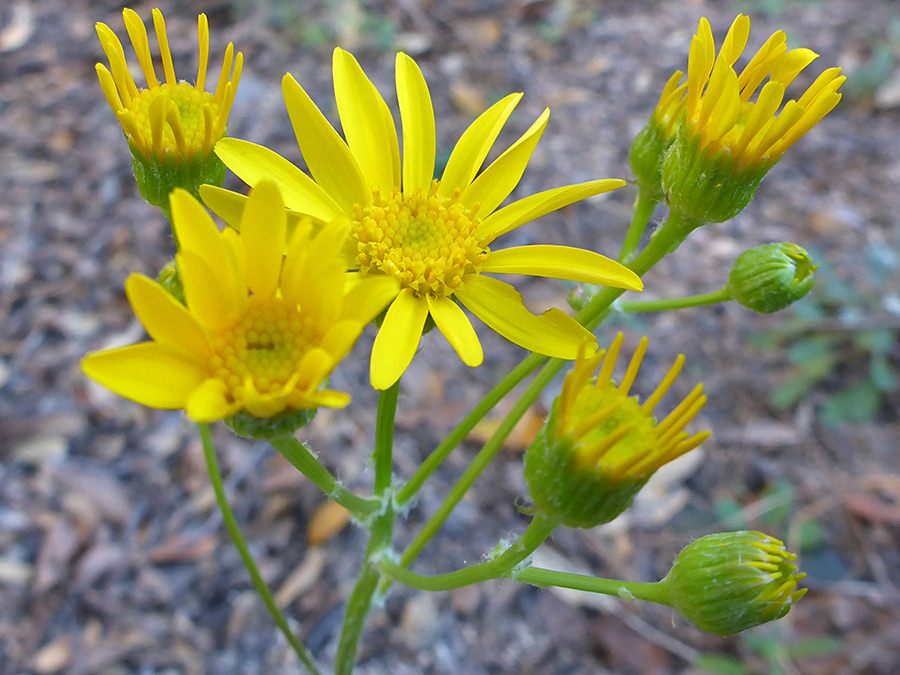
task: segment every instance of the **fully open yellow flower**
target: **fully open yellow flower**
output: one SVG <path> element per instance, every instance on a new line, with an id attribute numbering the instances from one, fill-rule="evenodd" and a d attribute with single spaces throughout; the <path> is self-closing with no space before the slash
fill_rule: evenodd
<path id="1" fill-rule="evenodd" d="M 360 270 L 361 283 L 385 277 L 397 279 L 401 288 L 386 314 L 371 356 L 371 381 L 378 390 L 392 386 L 410 363 L 429 315 L 467 365 L 478 366 L 483 358 L 481 345 L 460 303 L 502 336 L 530 350 L 555 357 L 574 358 L 581 343 L 594 338 L 561 310 L 553 309 L 538 317 L 529 312 L 515 288 L 484 273 L 525 274 L 640 290 L 641 280 L 628 269 L 596 253 L 564 246 L 521 246 L 493 252 L 489 247 L 494 239 L 553 210 L 623 185 L 621 180 L 600 180 L 544 191 L 497 209 L 518 183 L 547 124 L 548 110 L 510 147 L 479 174 L 485 158 L 522 95 L 514 93 L 500 100 L 475 120 L 456 144 L 440 180 L 435 180 L 435 120 L 429 91 L 418 65 L 402 52 L 396 59 L 396 84 L 403 134 L 402 157 L 395 125 L 387 104 L 350 53 L 337 48 L 334 53 L 334 77 L 337 106 L 346 140 L 342 139 L 291 75 L 283 78 L 283 93 L 296 136 L 313 179 L 272 151 L 244 141 L 225 139 L 215 149 L 226 165 L 251 186 L 266 178 L 275 179 L 284 191 L 286 207 L 326 223 L 339 218 L 351 220 L 351 238 L 356 244 L 348 260 L 348 268 Z M 209 205 L 229 222 L 241 207 L 237 195 L 206 187 L 201 193 Z"/>
<path id="2" fill-rule="evenodd" d="M 184 409 L 195 422 L 210 422 L 244 411 L 258 417 L 269 417 L 287 410 L 345 406 L 349 401 L 348 394 L 320 387 L 353 344 L 366 324 L 396 294 L 396 282 L 385 278 L 380 285 L 350 286 L 340 252 L 347 236 L 346 224 L 329 224 L 313 236 L 310 222 L 300 222 L 287 242 L 287 219 L 279 189 L 267 180 L 256 186 L 245 205 L 240 236 L 230 227 L 221 233 L 205 209 L 185 191 L 176 189 L 171 198 L 173 226 L 181 245 L 176 261 L 183 283 L 186 306 L 175 300 L 159 283 L 135 273 L 126 280 L 126 292 L 133 309 L 153 340 L 121 348 L 91 353 L 82 360 L 83 371 L 92 379 L 123 396 L 147 406 L 164 409 Z"/>
<path id="3" fill-rule="evenodd" d="M 785 32 L 774 32 L 739 74 L 732 67 L 743 52 L 749 36 L 750 19 L 739 14 L 732 24 L 717 55 L 713 35 L 707 18 L 701 18 L 697 33 L 692 39 L 689 57 L 684 127 L 699 145 L 699 149 L 711 158 L 723 151 L 732 157 L 737 170 L 771 166 L 797 141 L 827 115 L 842 98 L 837 91 L 846 79 L 839 68 L 830 68 L 822 72 L 798 100 L 789 100 L 782 106 L 786 89 L 818 55 L 806 48 L 787 50 Z"/>
<path id="4" fill-rule="evenodd" d="M 97 63 L 96 70 L 104 93 L 132 146 L 148 160 L 153 156 L 160 160 L 170 157 L 177 161 L 208 156 L 216 141 L 223 136 L 242 70 L 242 53 L 235 54 L 231 42 L 226 49 L 222 70 L 214 93 L 207 93 L 205 89 L 209 51 L 209 34 L 206 14 L 198 16 L 199 66 L 195 85 L 176 79 L 163 16 L 159 9 L 154 9 L 152 15 L 165 75 L 165 83 L 158 80 L 152 60 L 147 32 L 137 12 L 126 8 L 123 13 L 126 28 L 146 80 L 146 89 L 140 89 L 130 74 L 121 42 L 107 25 L 99 22 L 95 27 L 111 68 Z"/>

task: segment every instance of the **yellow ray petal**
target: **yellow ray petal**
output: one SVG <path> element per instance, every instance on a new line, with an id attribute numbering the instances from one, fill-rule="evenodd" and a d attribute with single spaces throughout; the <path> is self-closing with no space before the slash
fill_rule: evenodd
<path id="1" fill-rule="evenodd" d="M 227 389 L 223 381 L 211 378 L 206 380 L 192 392 L 188 398 L 185 408 L 188 417 L 195 422 L 206 423 L 217 421 L 237 413 L 240 409 L 240 405 L 235 402 L 230 402 L 226 396 Z"/>
<path id="2" fill-rule="evenodd" d="M 146 29 L 138 14 L 130 8 L 125 8 L 122 13 L 127 32 L 134 48 L 137 57 L 149 88 L 154 88 L 160 86 L 155 73 L 149 48 L 149 42 Z"/>
<path id="3" fill-rule="evenodd" d="M 641 279 L 633 271 L 613 260 L 594 252 L 573 247 L 550 245 L 532 245 L 491 251 L 480 271 L 491 273 L 522 274 L 534 276 L 555 278 L 640 291 L 644 288 Z"/>
<path id="4" fill-rule="evenodd" d="M 387 389 L 395 383 L 410 364 L 419 342 L 428 312 L 428 305 L 424 298 L 416 297 L 413 291 L 407 288 L 402 290 L 389 308 L 373 345 L 370 364 L 370 377 L 373 388 L 380 390 Z"/>
<path id="5" fill-rule="evenodd" d="M 114 112 L 117 113 L 124 110 L 122 102 L 113 77 L 108 69 L 104 65 L 97 63 L 95 68 L 103 93 Z"/>
<path id="6" fill-rule="evenodd" d="M 787 52 L 775 63 L 770 76 L 770 81 L 779 82 L 787 88 L 804 69 L 814 61 L 819 55 L 809 49 L 803 48 L 798 48 Z"/>
<path id="7" fill-rule="evenodd" d="M 290 74 L 286 74 L 282 81 L 283 96 L 299 146 L 311 174 L 319 184 L 341 207 L 347 214 L 352 214 L 354 204 L 366 205 L 371 202 L 371 191 L 361 170 L 349 148 L 337 133 L 309 96 Z"/>
<path id="8" fill-rule="evenodd" d="M 343 262 L 342 249 L 350 225 L 344 220 L 327 224 L 313 239 L 296 237 L 291 242 L 285 260 L 282 276 L 282 292 L 286 300 L 300 305 L 302 313 L 321 326 L 330 325 L 340 313 L 343 293 L 345 268 Z"/>
<path id="9" fill-rule="evenodd" d="M 173 221 L 173 227 L 181 250 L 192 250 L 215 257 L 222 256 L 223 246 L 219 231 L 210 215 L 196 199 L 184 189 L 176 188 L 170 195 L 170 205 Z"/>
<path id="10" fill-rule="evenodd" d="M 468 127 L 454 147 L 441 178 L 437 193 L 441 197 L 452 197 L 456 189 L 465 190 L 471 182 L 482 165 L 489 151 L 509 117 L 523 96 L 520 92 L 505 97 L 487 109 Z"/>
<path id="11" fill-rule="evenodd" d="M 546 214 L 587 198 L 625 186 L 625 181 L 617 179 L 606 179 L 560 187 L 534 194 L 514 202 L 492 213 L 481 221 L 478 231 L 478 237 L 496 238 L 505 234 L 524 224 L 532 221 Z"/>
<path id="12" fill-rule="evenodd" d="M 510 285 L 484 275 L 471 275 L 454 294 L 464 306 L 495 331 L 507 339 L 529 350 L 549 356 L 568 359 L 575 359 L 580 345 L 585 342 L 596 343 L 594 336 L 562 311 L 554 308 L 539 316 L 534 314 L 525 307 L 521 295 Z"/>
<path id="13" fill-rule="evenodd" d="M 232 325 L 244 310 L 248 301 L 246 290 L 241 294 L 233 280 L 233 274 L 223 274 L 223 270 L 219 269 L 199 254 L 191 250 L 184 250 L 176 254 L 176 262 L 184 288 L 187 306 L 203 325 L 214 330 L 221 330 Z M 223 267 L 238 266 L 236 262 Z"/>
<path id="14" fill-rule="evenodd" d="M 248 196 L 212 185 L 200 185 L 199 192 L 205 206 L 235 231 L 240 232 L 242 215 Z M 302 220 L 309 220 L 309 216 L 285 209 L 287 220 L 286 241 L 290 241 L 298 224 Z"/>
<path id="15" fill-rule="evenodd" d="M 286 216 L 281 194 L 275 183 L 269 180 L 263 180 L 251 191 L 243 212 L 241 235 L 246 255 L 247 288 L 256 296 L 265 297 L 274 296 L 280 276 L 282 258 L 285 247 L 286 225 Z"/>
<path id="16" fill-rule="evenodd" d="M 334 85 L 336 101 L 343 130 L 348 144 L 371 188 L 379 191 L 384 196 L 388 196 L 400 188 L 400 159 L 398 139 L 394 122 L 387 104 L 352 55 L 343 49 L 335 48 L 333 58 Z"/>
<path id="17" fill-rule="evenodd" d="M 171 53 L 169 47 L 164 18 L 161 11 L 157 8 L 152 9 L 152 17 L 162 60 L 167 84 L 174 86 L 177 82 L 174 71 Z"/>
<path id="18" fill-rule="evenodd" d="M 102 23 L 97 23 L 95 27 L 101 46 L 109 61 L 111 73 L 124 105 L 127 107 L 131 105 L 133 98 L 137 96 L 138 92 L 137 86 L 130 74 L 124 54 L 124 49 L 119 39 L 109 27 Z"/>
<path id="19" fill-rule="evenodd" d="M 209 49 L 209 37 L 208 20 L 205 13 L 198 14 L 198 52 L 199 56 L 198 71 L 195 87 L 197 91 L 204 91 L 208 65 Z"/>
<path id="20" fill-rule="evenodd" d="M 483 361 L 483 351 L 477 335 L 470 322 L 463 311 L 454 301 L 447 297 L 434 298 L 426 296 L 428 307 L 436 326 L 446 338 L 465 364 L 472 367 L 480 366 Z"/>
<path id="21" fill-rule="evenodd" d="M 400 51 L 396 58 L 396 86 L 403 133 L 402 188 L 404 194 L 411 194 L 418 190 L 428 191 L 433 181 L 436 146 L 434 113 L 430 95 L 425 81 L 419 68 L 413 59 Z"/>
<path id="22" fill-rule="evenodd" d="M 243 140 L 231 138 L 223 138 L 216 143 L 215 152 L 231 171 L 252 187 L 262 180 L 269 178 L 277 183 L 281 191 L 287 208 L 307 215 L 321 222 L 328 222 L 344 214 L 343 210 L 326 191 L 299 169 L 284 158 L 265 147 Z"/>
<path id="23" fill-rule="evenodd" d="M 365 324 L 375 318 L 399 292 L 399 282 L 392 277 L 377 275 L 363 275 L 352 272 L 349 276 L 356 282 L 346 293 L 343 304 L 341 319 L 353 319 Z"/>
<path id="24" fill-rule="evenodd" d="M 208 375 L 206 365 L 197 359 L 190 359 L 168 347 L 151 342 L 143 342 L 112 350 L 93 352 L 84 357 L 81 362 L 82 369 L 86 375 L 96 382 L 122 396 L 143 405 L 161 409 L 183 409 L 192 391 L 204 381 Z"/>
<path id="25" fill-rule="evenodd" d="M 344 408 L 350 403 L 351 399 L 350 395 L 344 392 L 326 389 L 322 389 L 314 392 L 304 393 L 301 397 L 297 397 L 296 404 L 293 397 L 297 392 L 289 396 L 288 400 L 291 405 L 298 408 L 304 407 L 309 408 L 323 407 L 336 408 Z M 305 402 L 305 406 L 300 404 Z"/>
<path id="26" fill-rule="evenodd" d="M 205 332 L 185 306 L 176 300 L 161 286 L 155 281 L 141 274 L 132 273 L 125 282 L 125 291 L 131 305 L 150 337 L 159 344 L 165 345 L 188 356 L 193 355 L 200 359 L 205 358 L 210 352 L 210 346 Z"/>
<path id="27" fill-rule="evenodd" d="M 481 217 L 486 217 L 502 203 L 518 183 L 525 170 L 533 152 L 545 129 L 549 118 L 549 109 L 545 109 L 532 126 L 508 149 L 482 172 L 461 195 L 461 201 L 470 206 L 480 204 L 479 213 Z"/>

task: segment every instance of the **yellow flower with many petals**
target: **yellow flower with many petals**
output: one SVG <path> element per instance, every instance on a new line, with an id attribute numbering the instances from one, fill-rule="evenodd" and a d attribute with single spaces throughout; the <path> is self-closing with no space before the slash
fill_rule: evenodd
<path id="1" fill-rule="evenodd" d="M 129 301 L 152 341 L 86 355 L 81 364 L 87 376 L 122 396 L 157 409 L 184 409 L 192 420 L 205 423 L 245 412 L 263 419 L 286 411 L 347 405 L 349 395 L 320 387 L 354 343 L 364 327 L 396 293 L 396 282 L 385 278 L 380 286 L 349 283 L 341 251 L 347 236 L 347 225 L 336 223 L 323 227 L 314 237 L 310 221 L 299 223 L 288 241 L 286 213 L 278 187 L 266 180 L 254 189 L 245 205 L 240 236 L 230 227 L 221 233 L 205 209 L 185 191 L 175 190 L 171 199 L 173 226 L 182 246 L 175 259 L 183 284 L 186 305 L 176 301 L 160 284 L 140 274 L 132 274 L 125 283 Z"/>
<path id="2" fill-rule="evenodd" d="M 284 97 L 300 148 L 314 180 L 269 149 L 243 141 L 226 139 L 215 149 L 226 165 L 251 186 L 268 177 L 277 181 L 284 191 L 287 207 L 325 222 L 338 218 L 351 220 L 351 239 L 356 241 L 347 266 L 360 271 L 361 283 L 387 276 L 399 281 L 400 289 L 382 323 L 370 357 L 372 386 L 384 390 L 398 380 L 412 359 L 429 315 L 466 365 L 477 366 L 484 360 L 481 345 L 460 303 L 502 336 L 532 351 L 561 358 L 574 358 L 581 343 L 594 337 L 561 310 L 553 309 L 538 317 L 527 310 L 517 290 L 485 273 L 525 274 L 640 290 L 641 280 L 628 269 L 596 253 L 570 247 L 538 245 L 491 251 L 492 240 L 555 209 L 623 185 L 621 180 L 600 180 L 543 191 L 498 209 L 517 184 L 547 123 L 548 110 L 509 148 L 479 174 L 485 158 L 522 95 L 511 94 L 490 107 L 463 134 L 452 153 L 440 180 L 435 180 L 435 120 L 430 95 L 420 69 L 410 57 L 400 52 L 396 61 L 396 83 L 403 134 L 402 159 L 396 129 L 387 104 L 350 53 L 337 48 L 334 53 L 335 95 L 346 141 L 340 137 L 299 84 L 288 74 L 283 80 Z M 229 221 L 226 211 L 236 211 L 236 199 L 223 191 L 205 188 L 202 194 L 209 205 Z"/>
<path id="3" fill-rule="evenodd" d="M 785 32 L 774 32 L 739 74 L 732 67 L 744 50 L 749 36 L 750 19 L 740 14 L 732 24 L 717 55 L 710 25 L 706 18 L 701 18 L 697 33 L 692 39 L 688 68 L 685 127 L 690 134 L 698 139 L 699 149 L 710 156 L 726 151 L 733 159 L 737 170 L 776 163 L 786 150 L 823 119 L 840 102 L 841 96 L 837 91 L 846 79 L 839 68 L 830 68 L 821 73 L 800 98 L 783 103 L 786 89 L 818 55 L 807 48 L 787 50 Z"/>
<path id="4" fill-rule="evenodd" d="M 199 64 L 196 82 L 192 85 L 176 79 L 163 16 L 159 9 L 153 9 L 152 16 L 163 65 L 165 81 L 159 82 L 153 63 L 146 28 L 136 12 L 126 8 L 123 12 L 125 25 L 146 81 L 146 89 L 139 88 L 130 74 L 123 47 L 117 36 L 106 24 L 98 23 L 96 27 L 101 44 L 109 62 L 109 68 L 97 63 L 96 70 L 106 99 L 116 115 L 131 145 L 146 159 L 172 159 L 179 161 L 208 156 L 216 142 L 224 135 L 229 114 L 241 76 L 242 53 L 235 54 L 231 42 L 227 47 L 220 76 L 214 94 L 205 91 L 209 49 L 209 34 L 206 14 L 198 16 Z"/>
<path id="5" fill-rule="evenodd" d="M 616 384 L 612 378 L 623 339 L 620 332 L 608 349 L 591 356 L 581 355 L 565 380 L 551 414 L 525 458 L 525 475 L 532 498 L 543 513 L 572 527 L 592 527 L 611 520 L 624 510 L 654 472 L 662 466 L 695 448 L 710 436 L 709 430 L 691 435 L 683 430 L 706 403 L 701 383 L 660 422 L 652 412 L 676 379 L 684 363 L 684 355 L 680 356 L 654 392 L 642 403 L 629 393 L 639 371 L 648 343 L 646 337 L 642 339 L 620 382 Z"/>

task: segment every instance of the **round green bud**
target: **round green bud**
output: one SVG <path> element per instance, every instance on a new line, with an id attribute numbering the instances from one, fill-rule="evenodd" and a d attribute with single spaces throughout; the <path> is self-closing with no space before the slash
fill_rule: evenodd
<path id="1" fill-rule="evenodd" d="M 539 513 L 549 519 L 569 527 L 590 528 L 611 521 L 628 508 L 637 494 L 649 478 L 649 474 L 639 478 L 613 475 L 600 465 L 582 466 L 577 460 L 577 451 L 573 440 L 557 433 L 556 412 L 553 411 L 534 442 L 526 452 L 524 472 L 530 495 Z"/>
<path id="2" fill-rule="evenodd" d="M 287 410 L 271 417 L 263 418 L 255 416 L 245 412 L 238 413 L 224 420 L 227 426 L 239 435 L 257 440 L 271 441 L 285 438 L 291 436 L 299 429 L 305 426 L 315 418 L 318 409 L 300 409 L 296 410 Z"/>
<path id="3" fill-rule="evenodd" d="M 813 263 L 804 249 L 794 244 L 782 242 L 763 245 L 744 252 L 736 260 L 729 275 L 727 285 L 733 300 L 754 311 L 761 313 L 770 313 L 781 310 L 803 297 L 811 290 L 817 265 Z"/>
<path id="4" fill-rule="evenodd" d="M 797 590 L 797 585 L 806 575 L 797 571 L 796 556 L 788 551 L 780 541 L 755 530 L 707 535 L 691 543 L 678 554 L 668 574 L 661 582 L 668 590 L 670 604 L 699 628 L 709 633 L 722 636 L 731 635 L 760 624 L 780 618 L 787 614 L 793 604 L 806 593 L 806 589 Z"/>

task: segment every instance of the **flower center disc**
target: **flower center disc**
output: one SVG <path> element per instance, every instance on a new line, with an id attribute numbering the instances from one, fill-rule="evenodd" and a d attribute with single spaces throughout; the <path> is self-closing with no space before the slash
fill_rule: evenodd
<path id="1" fill-rule="evenodd" d="M 187 148 L 186 157 L 191 158 L 203 147 L 205 138 L 205 128 L 204 109 L 209 108 L 211 122 L 219 117 L 220 108 L 211 93 L 199 91 L 187 82 L 181 82 L 173 86 L 167 83 L 149 89 L 141 90 L 128 108 L 133 116 L 139 135 L 134 141 L 139 148 L 153 148 L 150 118 L 150 105 L 156 98 L 161 96 L 166 98 L 165 110 L 170 102 L 174 103 L 177 109 Z M 170 122 L 163 125 L 162 145 L 163 151 L 171 151 L 177 155 L 178 147 Z"/>
<path id="2" fill-rule="evenodd" d="M 573 426 L 597 412 L 615 406 L 611 413 L 584 435 L 580 440 L 580 446 L 586 450 L 598 444 L 618 430 L 628 426 L 629 432 L 604 454 L 599 464 L 613 471 L 622 466 L 645 454 L 657 445 L 656 424 L 654 418 L 643 411 L 637 399 L 623 395 L 617 388 L 609 386 L 605 388 L 587 387 L 580 393 L 571 410 L 570 422 Z"/>
<path id="3" fill-rule="evenodd" d="M 273 393 L 286 388 L 299 371 L 299 363 L 314 345 L 314 332 L 311 325 L 295 308 L 291 307 L 280 298 L 261 300 L 250 298 L 250 307 L 240 322 L 222 332 L 213 338 L 213 355 L 212 364 L 216 371 L 216 377 L 225 382 L 232 394 L 242 391 L 245 385 L 252 384 L 254 389 L 261 394 Z"/>
<path id="4" fill-rule="evenodd" d="M 420 190 L 408 196 L 395 192 L 389 199 L 382 199 L 376 192 L 372 204 L 364 207 L 356 206 L 355 232 L 360 270 L 365 273 L 375 270 L 397 278 L 403 288 L 411 288 L 420 296 L 442 297 L 452 295 L 466 275 L 477 272 L 489 252 L 475 233 L 480 223 L 470 209 L 459 203 L 456 196 L 449 198 L 440 197 L 435 194 L 438 183 L 436 180 L 428 193 Z"/>

